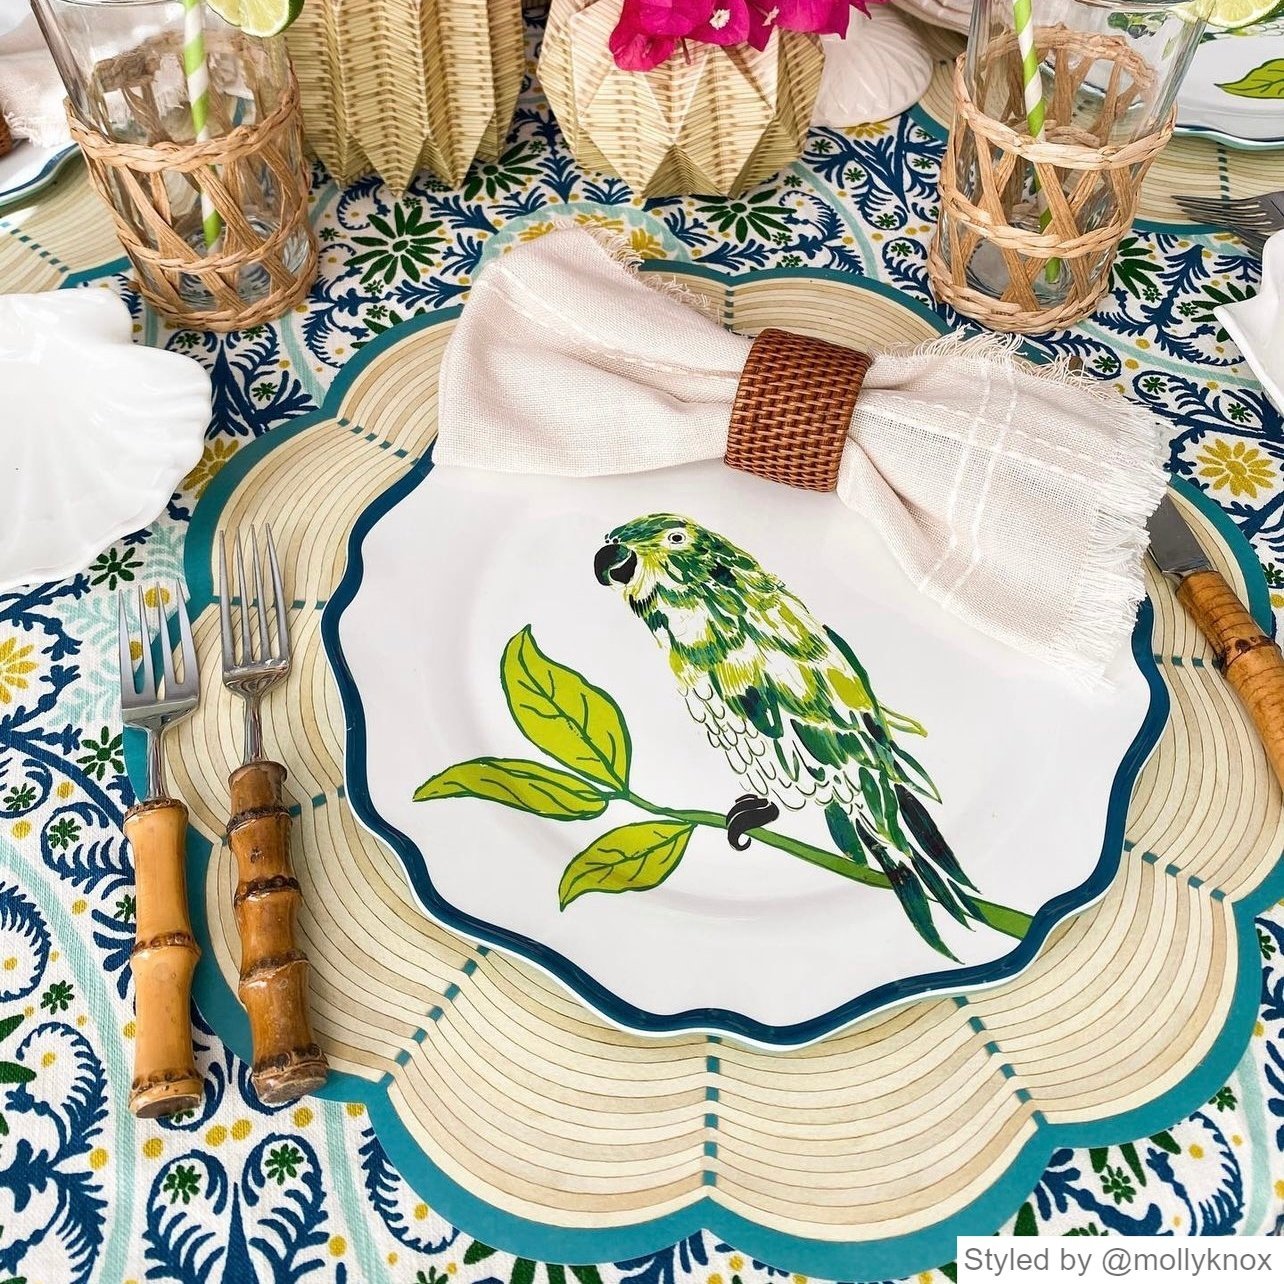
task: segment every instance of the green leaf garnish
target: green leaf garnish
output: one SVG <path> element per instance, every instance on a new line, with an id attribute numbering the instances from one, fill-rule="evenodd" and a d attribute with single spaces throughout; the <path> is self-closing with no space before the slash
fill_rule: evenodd
<path id="1" fill-rule="evenodd" d="M 500 803 L 518 810 L 552 819 L 575 820 L 595 817 L 604 811 L 610 800 L 591 784 L 574 775 L 533 761 L 487 757 L 457 764 L 432 777 L 415 791 L 414 801 L 469 797 Z"/>
<path id="2" fill-rule="evenodd" d="M 1247 73 L 1240 80 L 1224 83 L 1219 83 L 1218 87 L 1230 94 L 1241 97 L 1259 99 L 1284 99 L 1284 58 L 1276 58 L 1262 64 Z"/>
<path id="3" fill-rule="evenodd" d="M 627 787 L 631 746 L 622 713 L 612 698 L 575 671 L 551 660 L 539 650 L 528 625 L 508 642 L 501 663 L 501 679 L 512 716 L 523 734 L 536 746 L 573 771 L 622 793 Z"/>
<path id="4" fill-rule="evenodd" d="M 652 889 L 667 879 L 681 861 L 694 828 L 693 824 L 662 821 L 645 821 L 625 825 L 607 832 L 574 857 L 564 871 L 559 886 L 559 901 L 562 909 L 587 892 L 617 893 Z"/>

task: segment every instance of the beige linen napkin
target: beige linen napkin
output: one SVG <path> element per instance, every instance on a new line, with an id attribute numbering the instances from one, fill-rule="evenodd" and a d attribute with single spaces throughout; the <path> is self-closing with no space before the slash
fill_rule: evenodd
<path id="1" fill-rule="evenodd" d="M 986 336 L 965 341 L 956 337 L 876 355 L 859 394 L 842 460 L 837 497 L 879 529 L 895 559 L 919 589 L 969 624 L 1094 685 L 1127 641 L 1144 588 L 1141 561 L 1147 542 L 1145 523 L 1164 490 L 1163 434 L 1155 417 L 1099 384 L 1058 366 L 1037 368 L 1017 358 L 1011 343 Z M 591 476 L 659 469 L 723 456 L 736 385 L 752 341 L 722 327 L 689 299 L 632 270 L 615 250 L 582 229 L 562 229 L 521 245 L 484 267 L 452 336 L 441 369 L 438 463 L 520 473 Z"/>
<path id="2" fill-rule="evenodd" d="M 15 137 L 28 139 L 37 146 L 47 148 L 69 145 L 71 141 L 63 105 L 65 90 L 33 14 L 28 13 L 15 27 L 0 34 L 0 107 Z M 0 18 L 10 16 L 7 5 Z"/>

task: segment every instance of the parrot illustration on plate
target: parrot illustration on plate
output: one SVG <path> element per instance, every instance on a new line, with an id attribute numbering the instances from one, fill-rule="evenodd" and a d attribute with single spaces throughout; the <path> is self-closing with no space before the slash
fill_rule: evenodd
<path id="1" fill-rule="evenodd" d="M 703 728 L 711 745 L 723 751 L 746 792 L 727 813 L 728 839 L 737 850 L 748 846 L 747 831 L 779 818 L 781 806 L 795 811 L 812 804 L 822 809 L 835 847 L 851 860 L 882 870 L 916 931 L 935 949 L 952 958 L 933 921 L 932 900 L 965 926 L 978 917 L 971 883 L 922 800 L 941 801 L 930 776 L 897 741 L 897 735 L 926 735 L 922 724 L 879 703 L 859 660 L 842 636 L 819 622 L 805 604 L 753 557 L 724 537 L 683 516 L 659 512 L 635 518 L 611 531 L 593 561 L 597 582 L 616 591 L 647 626 L 665 654 L 690 716 Z"/>

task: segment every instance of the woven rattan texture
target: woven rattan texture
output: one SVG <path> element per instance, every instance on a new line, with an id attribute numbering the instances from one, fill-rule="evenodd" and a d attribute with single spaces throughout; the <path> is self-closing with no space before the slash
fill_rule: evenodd
<path id="1" fill-rule="evenodd" d="M 954 118 L 940 177 L 941 218 L 928 257 L 929 276 L 937 298 L 992 329 L 1024 333 L 1069 325 L 1087 315 L 1107 288 L 1118 243 L 1131 226 L 1145 172 L 1171 136 L 1173 117 L 1162 128 L 1121 146 L 1107 145 L 1111 129 L 1145 86 L 1150 70 L 1120 39 L 1106 35 L 1088 35 L 1058 27 L 1037 29 L 1036 47 L 1054 65 L 1044 142 L 982 113 L 968 91 L 962 54 L 957 61 L 953 80 Z M 1092 129 L 1071 124 L 1075 93 L 1092 67 L 1104 63 L 1112 68 Z M 985 243 L 1001 255 L 1008 284 L 997 298 L 967 281 L 968 264 Z M 1039 301 L 1034 284 L 1055 260 L 1068 281 L 1063 299 L 1051 304 Z M 1021 225 L 1032 214 L 1025 175 L 1032 166 L 1049 216 L 1046 227 L 1037 231 Z M 989 63 L 1017 69 L 1015 37 L 994 42 Z M 1009 76 L 1009 116 L 1023 118 L 1020 79 Z"/>
<path id="2" fill-rule="evenodd" d="M 867 354 L 819 339 L 770 327 L 756 336 L 739 382 L 730 422 L 725 461 L 729 466 L 781 483 L 808 490 L 831 491 L 837 487 L 840 462 L 853 409 L 871 359 Z"/>
<path id="3" fill-rule="evenodd" d="M 525 55 L 521 0 L 309 0 L 285 36 L 301 89 L 304 125 L 308 143 L 337 180 L 344 183 L 373 168 L 397 194 L 403 193 L 417 171 L 427 168 L 452 187 L 460 184 L 475 157 L 494 162 L 503 150 L 522 83 Z"/>
<path id="4" fill-rule="evenodd" d="M 620 16 L 622 0 L 552 0 L 539 66 L 539 80 L 570 148 L 583 167 L 620 175 L 638 195 L 648 198 L 686 193 L 736 195 L 779 171 L 799 158 L 819 89 L 824 57 L 816 37 L 781 29 L 761 52 L 740 44 L 733 51 L 695 41 L 647 74 L 618 69 L 608 49 L 608 39 Z"/>
<path id="5" fill-rule="evenodd" d="M 270 114 L 255 124 L 238 126 L 226 134 L 201 143 L 128 144 L 107 137 L 67 106 L 71 135 L 83 152 L 92 183 L 111 210 L 117 234 L 134 267 L 144 299 L 169 320 L 189 328 L 220 331 L 245 328 L 277 318 L 299 302 L 309 289 L 317 270 L 317 243 L 308 221 L 308 174 L 303 162 L 298 87 L 291 76 L 285 93 Z M 213 250 L 205 254 L 186 241 L 175 226 L 167 176 L 176 174 L 209 199 L 222 220 L 223 233 Z M 244 211 L 244 192 L 262 189 L 267 174 L 278 202 L 267 233 L 250 222 Z M 262 269 L 271 284 L 265 295 L 248 305 L 236 287 L 244 268 Z M 207 290 L 213 305 L 196 309 L 179 291 L 183 278 L 196 278 Z M 302 234 L 307 248 L 302 262 L 291 268 L 286 255 Z M 146 60 L 138 60 L 136 85 L 142 101 L 148 92 Z"/>

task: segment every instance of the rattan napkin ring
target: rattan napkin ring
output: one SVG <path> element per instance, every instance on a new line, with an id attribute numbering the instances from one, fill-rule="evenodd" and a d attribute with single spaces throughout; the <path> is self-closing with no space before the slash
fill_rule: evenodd
<path id="1" fill-rule="evenodd" d="M 731 467 L 800 489 L 832 492 L 837 486 L 841 459 L 855 403 L 872 359 L 868 354 L 819 339 L 778 329 L 765 329 L 755 338 L 738 384 L 730 422 L 724 462 Z"/>

